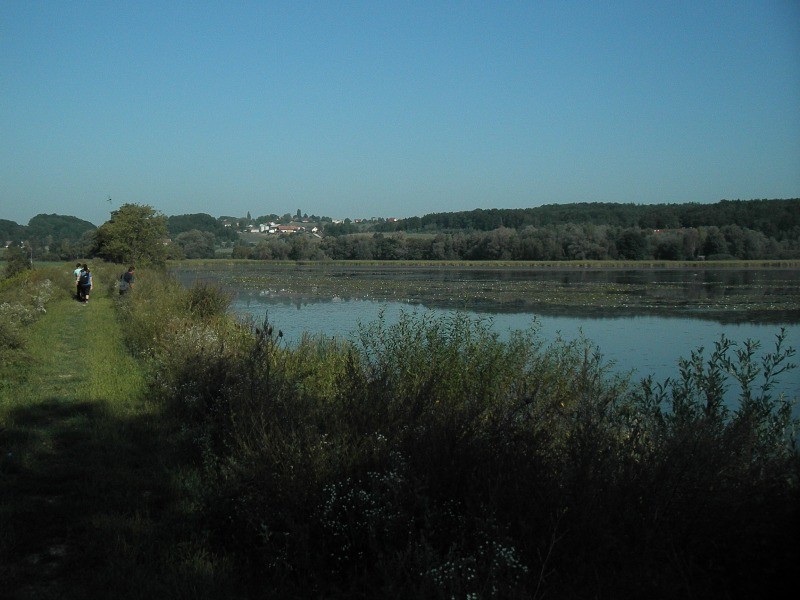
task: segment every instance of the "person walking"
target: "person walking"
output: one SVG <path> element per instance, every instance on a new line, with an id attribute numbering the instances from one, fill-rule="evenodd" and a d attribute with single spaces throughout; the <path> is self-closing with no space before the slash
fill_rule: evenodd
<path id="1" fill-rule="evenodd" d="M 86 304 L 89 300 L 90 293 L 93 287 L 92 276 L 89 268 L 87 264 L 83 264 L 83 266 L 78 281 L 80 289 L 80 301 Z"/>
<path id="2" fill-rule="evenodd" d="M 75 268 L 73 274 L 75 278 L 76 290 L 76 297 L 75 295 L 76 300 L 81 300 L 81 288 L 79 280 L 82 269 L 81 263 L 77 263 Z"/>
<path id="3" fill-rule="evenodd" d="M 122 275 L 120 279 L 119 290 L 119 295 L 125 295 L 133 289 L 134 283 L 134 274 L 135 270 L 134 266 L 130 266 L 127 271 Z"/>

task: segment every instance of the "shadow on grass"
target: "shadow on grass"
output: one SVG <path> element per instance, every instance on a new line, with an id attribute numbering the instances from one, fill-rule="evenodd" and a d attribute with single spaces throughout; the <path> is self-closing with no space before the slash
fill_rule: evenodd
<path id="1" fill-rule="evenodd" d="M 73 402 L 55 398 L 11 411 L 0 436 L 0 581 L 4 581 L 4 598 L 94 598 L 215 597 L 215 582 L 219 577 L 217 565 L 194 530 L 192 513 L 183 503 L 167 433 L 150 414 L 121 419 L 110 415 L 105 402 Z"/>

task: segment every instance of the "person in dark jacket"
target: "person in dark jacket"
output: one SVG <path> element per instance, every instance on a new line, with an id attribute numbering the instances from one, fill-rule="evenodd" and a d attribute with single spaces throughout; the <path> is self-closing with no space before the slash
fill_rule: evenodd
<path id="1" fill-rule="evenodd" d="M 93 287 L 92 279 L 92 275 L 87 264 L 84 264 L 78 279 L 78 283 L 80 290 L 80 301 L 85 304 L 88 303 L 90 293 Z"/>
<path id="2" fill-rule="evenodd" d="M 134 285 L 134 274 L 135 268 L 132 266 L 130 266 L 127 272 L 122 275 L 120 279 L 119 290 L 120 295 L 124 295 L 132 290 Z"/>

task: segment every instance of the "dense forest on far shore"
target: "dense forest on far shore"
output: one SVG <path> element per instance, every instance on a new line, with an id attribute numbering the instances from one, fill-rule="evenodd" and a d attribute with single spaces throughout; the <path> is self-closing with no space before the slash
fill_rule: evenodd
<path id="1" fill-rule="evenodd" d="M 263 218 L 214 217 L 201 213 L 166 217 L 168 259 L 229 257 L 262 260 L 634 260 L 767 260 L 800 258 L 800 199 L 772 200 L 724 200 L 711 204 L 664 204 L 646 205 L 611 203 L 554 204 L 524 209 L 493 209 L 431 214 L 399 220 L 381 219 L 333 222 L 330 218 L 286 215 L 277 221 L 298 226 L 268 234 Z M 27 247 L 29 254 L 43 260 L 61 260 L 95 256 L 97 227 L 84 220 L 58 215 L 36 215 L 26 227 L 0 218 L 0 240 Z"/>
<path id="2" fill-rule="evenodd" d="M 797 235 L 779 241 L 762 233 L 735 225 L 663 230 L 647 230 L 587 224 L 568 224 L 518 230 L 504 227 L 489 231 L 458 232 L 429 234 L 383 233 L 359 233 L 319 238 L 300 235 L 266 237 L 254 245 L 238 245 L 232 249 L 232 257 L 262 260 L 423 260 L 520 261 L 603 260 L 767 260 L 800 258 L 800 246 Z"/>
<path id="3" fill-rule="evenodd" d="M 379 229 L 384 232 L 403 230 L 408 232 L 471 230 L 487 231 L 502 228 L 522 229 L 529 227 L 544 227 L 571 224 L 586 224 L 656 230 L 736 225 L 781 240 L 788 236 L 796 236 L 800 223 L 800 199 L 775 200 L 723 201 L 711 204 L 692 203 L 643 205 L 639 204 L 599 203 L 551 204 L 533 208 L 517 209 L 493 209 L 431 214 L 382 224 Z"/>

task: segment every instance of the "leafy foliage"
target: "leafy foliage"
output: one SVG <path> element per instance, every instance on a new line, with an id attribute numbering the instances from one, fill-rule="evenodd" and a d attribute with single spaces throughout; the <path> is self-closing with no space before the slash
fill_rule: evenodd
<path id="1" fill-rule="evenodd" d="M 5 250 L 5 258 L 6 262 L 5 269 L 5 275 L 7 278 L 11 278 L 20 273 L 32 269 L 31 259 L 25 249 L 15 246 L 11 246 Z"/>
<path id="2" fill-rule="evenodd" d="M 214 241 L 214 237 L 213 233 L 200 231 L 195 229 L 178 234 L 173 240 L 172 246 L 180 249 L 182 254 L 182 258 L 192 259 L 205 258 L 214 258 L 215 254 Z"/>
<path id="3" fill-rule="evenodd" d="M 125 204 L 111 214 L 111 219 L 98 228 L 96 238 L 95 255 L 112 262 L 130 264 L 151 264 L 160 265 L 164 263 L 166 255 L 165 240 L 167 235 L 166 218 L 148 205 Z"/>

